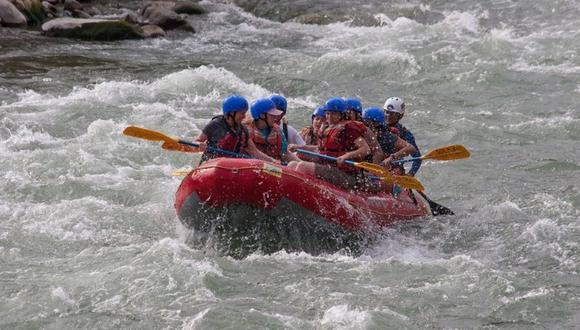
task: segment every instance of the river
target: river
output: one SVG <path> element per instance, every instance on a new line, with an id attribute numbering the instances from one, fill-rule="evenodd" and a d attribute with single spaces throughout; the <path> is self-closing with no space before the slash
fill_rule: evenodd
<path id="1" fill-rule="evenodd" d="M 243 8 L 226 1 L 202 1 L 211 14 L 190 19 L 198 33 L 172 32 L 166 38 L 135 41 L 93 42 L 47 38 L 31 32 L 0 28 L 0 292 L 0 329 L 120 329 L 551 329 L 580 329 L 580 147 L 580 4 L 574 0 L 550 1 L 352 1 L 313 1 L 237 1 Z M 457 215 L 420 220 L 415 227 L 395 227 L 360 254 L 337 253 L 316 255 L 299 252 L 253 253 L 241 260 L 187 244 L 187 233 L 174 214 L 173 199 L 180 180 L 170 175 L 172 169 L 193 165 L 191 155 L 166 152 L 156 144 L 124 137 L 120 132 L 128 125 L 140 125 L 173 135 L 194 137 L 220 108 L 221 100 L 232 92 L 254 99 L 280 92 L 288 97 L 290 122 L 297 128 L 309 124 L 311 111 L 331 96 L 360 97 L 364 107 L 381 106 L 390 95 L 404 97 L 408 108 L 403 123 L 412 130 L 422 151 L 450 144 L 463 144 L 473 153 L 468 160 L 424 163 L 418 175 L 432 199 L 454 210 Z"/>

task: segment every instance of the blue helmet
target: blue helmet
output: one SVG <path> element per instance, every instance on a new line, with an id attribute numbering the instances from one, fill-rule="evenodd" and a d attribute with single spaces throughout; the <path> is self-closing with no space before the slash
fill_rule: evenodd
<path id="1" fill-rule="evenodd" d="M 276 109 L 276 106 L 272 100 L 266 98 L 262 98 L 254 101 L 251 106 L 251 115 L 254 120 L 258 120 L 262 114 L 264 114 L 272 110 L 272 109 Z"/>
<path id="2" fill-rule="evenodd" d="M 355 98 L 347 98 L 346 100 L 345 98 L 346 109 L 348 110 L 352 110 L 360 114 L 361 114 L 363 110 L 361 101 Z"/>
<path id="3" fill-rule="evenodd" d="M 271 96 L 270 95 L 270 100 L 274 103 L 277 109 L 282 111 L 284 114 L 287 110 L 287 102 L 286 98 L 280 95 L 275 94 Z"/>
<path id="4" fill-rule="evenodd" d="M 344 113 L 346 112 L 346 105 L 343 99 L 334 97 L 327 100 L 325 104 L 325 111 L 335 112 Z"/>
<path id="5" fill-rule="evenodd" d="M 247 100 L 243 97 L 238 95 L 232 95 L 223 100 L 222 104 L 222 108 L 223 114 L 227 115 L 228 114 L 240 111 L 247 111 L 248 109 L 248 104 Z"/>
<path id="6" fill-rule="evenodd" d="M 375 107 L 370 107 L 372 108 L 368 108 L 363 111 L 362 116 L 363 120 L 369 120 L 382 124 L 384 124 L 385 118 L 384 112 L 382 109 Z"/>
<path id="7" fill-rule="evenodd" d="M 325 107 L 323 106 L 319 106 L 319 107 L 315 109 L 311 117 L 313 121 L 314 117 L 324 117 L 325 115 Z"/>

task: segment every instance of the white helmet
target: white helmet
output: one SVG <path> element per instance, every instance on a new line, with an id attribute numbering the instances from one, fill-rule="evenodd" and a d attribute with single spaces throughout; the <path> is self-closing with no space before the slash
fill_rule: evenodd
<path id="1" fill-rule="evenodd" d="M 398 113 L 402 115 L 405 113 L 405 104 L 403 99 L 398 97 L 390 97 L 390 98 L 386 100 L 385 104 L 383 109 L 388 112 L 393 112 Z"/>

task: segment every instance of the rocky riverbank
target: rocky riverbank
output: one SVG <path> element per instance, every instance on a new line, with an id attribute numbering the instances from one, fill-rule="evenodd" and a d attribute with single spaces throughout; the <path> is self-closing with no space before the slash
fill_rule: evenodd
<path id="1" fill-rule="evenodd" d="M 24 28 L 41 31 L 45 35 L 53 37 L 61 37 L 88 40 L 112 40 L 135 39 L 161 37 L 166 35 L 166 31 L 178 29 L 195 33 L 195 30 L 188 21 L 189 15 L 202 15 L 207 13 L 206 9 L 195 0 L 185 1 L 165 1 L 127 2 L 125 8 L 120 1 L 114 6 L 97 1 L 55 0 L 0 0 L 0 25 L 9 28 Z"/>

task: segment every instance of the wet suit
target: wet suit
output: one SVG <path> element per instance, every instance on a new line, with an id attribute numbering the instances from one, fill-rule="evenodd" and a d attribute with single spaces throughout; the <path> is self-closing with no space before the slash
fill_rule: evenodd
<path id="1" fill-rule="evenodd" d="M 405 127 L 402 124 L 398 123 L 394 126 L 398 131 L 399 137 L 400 137 L 407 142 L 415 147 L 417 151 L 410 155 L 414 158 L 422 157 L 420 151 L 415 141 L 413 134 Z M 422 160 L 418 159 L 412 162 L 412 166 L 408 173 L 414 176 L 418 171 L 422 163 Z"/>

